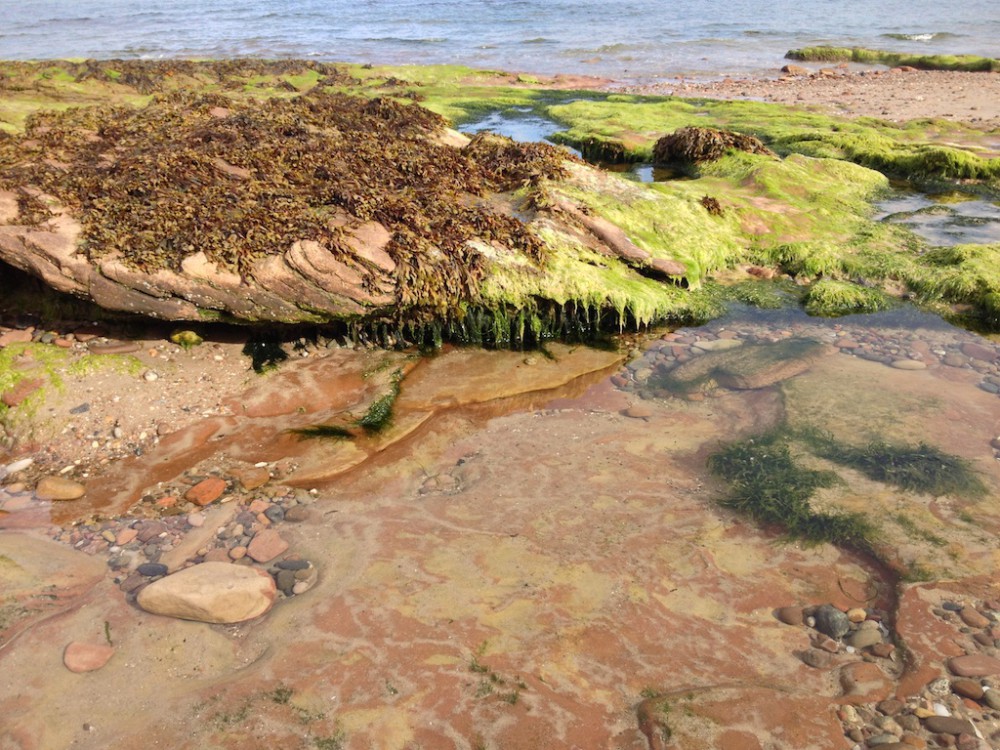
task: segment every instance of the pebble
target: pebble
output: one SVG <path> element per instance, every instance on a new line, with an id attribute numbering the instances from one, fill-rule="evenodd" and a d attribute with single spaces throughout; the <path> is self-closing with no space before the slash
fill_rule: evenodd
<path id="1" fill-rule="evenodd" d="M 289 559 L 280 561 L 275 564 L 275 567 L 282 570 L 287 570 L 294 571 L 305 570 L 311 567 L 311 563 L 307 560 L 297 559 Z"/>
<path id="2" fill-rule="evenodd" d="M 850 631 L 850 622 L 847 616 L 844 612 L 829 604 L 825 604 L 816 609 L 814 615 L 816 623 L 815 628 L 831 638 L 838 639 Z"/>
<path id="3" fill-rule="evenodd" d="M 882 635 L 878 630 L 870 629 L 860 629 L 851 634 L 847 640 L 850 645 L 859 650 L 882 642 Z"/>
<path id="4" fill-rule="evenodd" d="M 974 734 L 975 730 L 970 721 L 950 716 L 932 716 L 924 719 L 924 728 L 933 733 L 937 733 L 957 735 L 963 733 L 969 733 Z"/>
<path id="5" fill-rule="evenodd" d="M 85 494 L 85 486 L 79 483 L 62 477 L 52 476 L 46 476 L 39 481 L 35 489 L 35 496 L 42 500 L 65 501 L 78 499 Z"/>
<path id="6" fill-rule="evenodd" d="M 136 572 L 143 576 L 152 577 L 165 576 L 168 572 L 168 568 L 165 564 L 148 562 L 140 565 L 136 568 Z"/>
<path id="7" fill-rule="evenodd" d="M 989 626 L 990 620 L 975 609 L 967 606 L 959 612 L 959 616 L 965 624 L 971 627 L 980 629 Z"/>
<path id="8" fill-rule="evenodd" d="M 982 686 L 973 680 L 969 679 L 954 680 L 951 684 L 951 690 L 958 695 L 975 700 L 979 700 L 983 697 L 984 693 Z"/>
<path id="9" fill-rule="evenodd" d="M 778 609 L 774 612 L 774 616 L 781 622 L 788 625 L 797 626 L 802 625 L 804 621 L 802 607 L 787 606 Z"/>
<path id="10" fill-rule="evenodd" d="M 68 644 L 64 650 L 63 659 L 64 664 L 69 671 L 76 673 L 84 673 L 98 670 L 107 664 L 114 653 L 114 649 L 110 645 L 84 643 L 75 641 Z"/>
<path id="11" fill-rule="evenodd" d="M 6 465 L 5 469 L 8 475 L 12 475 L 21 471 L 31 466 L 33 462 L 33 458 L 27 457 L 18 460 Z"/>
<path id="12" fill-rule="evenodd" d="M 1000 675 L 1000 659 L 982 654 L 972 654 L 950 658 L 947 662 L 948 668 L 955 674 L 962 677 L 980 677 L 996 675 Z"/>
<path id="13" fill-rule="evenodd" d="M 1000 711 L 1000 690 L 989 689 L 984 691 L 982 700 L 992 709 L 996 711 Z"/>
<path id="14" fill-rule="evenodd" d="M 896 369 L 914 371 L 927 369 L 927 365 L 923 361 L 911 359 L 901 359 L 899 360 L 895 360 L 890 363 L 890 366 Z"/>
<path id="15" fill-rule="evenodd" d="M 208 505 L 220 497 L 226 489 L 227 485 L 225 481 L 217 477 L 210 477 L 203 480 L 189 489 L 185 494 L 185 499 L 202 506 Z"/>
<path id="16" fill-rule="evenodd" d="M 801 653 L 800 658 L 806 665 L 817 669 L 823 669 L 829 667 L 833 658 L 832 654 L 826 651 L 815 648 L 811 648 Z"/>
<path id="17" fill-rule="evenodd" d="M 693 346 L 697 349 L 707 352 L 723 351 L 736 348 L 743 345 L 745 341 L 738 339 L 730 339 L 705 340 L 695 342 Z"/>
<path id="18" fill-rule="evenodd" d="M 248 556 L 258 562 L 268 562 L 286 551 L 289 545 L 275 529 L 265 529 L 254 536 L 248 547 Z"/>

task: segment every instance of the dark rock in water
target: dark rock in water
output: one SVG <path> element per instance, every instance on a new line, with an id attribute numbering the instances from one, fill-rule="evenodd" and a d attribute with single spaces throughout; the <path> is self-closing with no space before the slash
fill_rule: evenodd
<path id="1" fill-rule="evenodd" d="M 141 575 L 150 577 L 165 576 L 168 572 L 168 568 L 165 564 L 157 563 L 145 563 L 138 566 L 135 571 Z"/>
<path id="2" fill-rule="evenodd" d="M 971 722 L 956 717 L 936 716 L 932 716 L 927 718 L 924 722 L 924 728 L 933 733 L 937 733 L 957 735 L 963 733 L 974 734 L 975 729 Z"/>
<path id="3" fill-rule="evenodd" d="M 778 342 L 751 345 L 720 351 L 709 352 L 685 363 L 668 372 L 657 385 L 671 391 L 689 392 L 712 389 L 715 385 L 737 390 L 754 390 L 767 387 L 805 372 L 818 359 L 832 350 L 816 340 L 801 338 L 790 338 Z"/>
<path id="4" fill-rule="evenodd" d="M 824 604 L 816 610 L 814 615 L 816 630 L 832 638 L 839 639 L 850 631 L 850 622 L 846 614 L 830 604 Z"/>
<path id="5" fill-rule="evenodd" d="M 279 569 L 292 571 L 303 570 L 309 568 L 310 564 L 308 560 L 283 560 L 276 563 L 275 567 Z"/>
<path id="6" fill-rule="evenodd" d="M 290 596 L 296 581 L 294 572 L 290 570 L 279 570 L 275 577 L 277 588 L 285 594 Z"/>
<path id="7" fill-rule="evenodd" d="M 695 164 L 717 160 L 732 150 L 775 157 L 777 156 L 757 138 L 753 136 L 710 128 L 687 126 L 679 129 L 659 139 L 653 149 L 654 164 Z"/>

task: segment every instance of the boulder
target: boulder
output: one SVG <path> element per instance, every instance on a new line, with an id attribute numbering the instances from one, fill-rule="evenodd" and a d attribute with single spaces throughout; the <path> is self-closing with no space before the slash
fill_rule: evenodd
<path id="1" fill-rule="evenodd" d="M 141 608 L 150 613 L 209 623 L 235 623 L 255 618 L 267 612 L 275 601 L 276 589 L 273 579 L 263 570 L 220 562 L 207 562 L 180 571 L 152 583 L 139 593 L 137 602 Z"/>

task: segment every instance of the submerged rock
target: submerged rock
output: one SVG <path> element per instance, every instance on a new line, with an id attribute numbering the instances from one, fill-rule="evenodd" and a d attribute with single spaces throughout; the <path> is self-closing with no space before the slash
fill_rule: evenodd
<path id="1" fill-rule="evenodd" d="M 146 612 L 184 619 L 210 623 L 234 623 L 255 618 L 267 612 L 274 602 L 276 591 L 274 580 L 265 571 L 244 566 L 218 562 L 207 562 L 180 571 L 152 583 L 139 593 L 137 602 Z"/>
<path id="2" fill-rule="evenodd" d="M 738 390 L 752 390 L 761 389 L 796 376 L 808 370 L 813 363 L 830 351 L 829 347 L 813 339 L 793 338 L 773 343 L 765 343 L 740 346 L 720 351 L 712 351 L 680 365 L 665 375 L 659 385 L 669 390 L 687 392 L 712 389 L 717 386 Z"/>

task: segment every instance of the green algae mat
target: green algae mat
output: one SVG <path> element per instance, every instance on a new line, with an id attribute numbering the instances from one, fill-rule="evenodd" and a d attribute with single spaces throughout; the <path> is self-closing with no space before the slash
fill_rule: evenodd
<path id="1" fill-rule="evenodd" d="M 1000 168 L 989 134 L 954 123 L 922 121 L 896 125 L 870 119 L 847 120 L 779 105 L 551 90 L 531 79 L 457 67 L 374 68 L 295 61 L 176 61 L 0 62 L 0 259 L 102 306 L 172 319 L 247 322 L 341 322 L 380 329 L 385 338 L 423 343 L 445 337 L 500 345 L 671 321 L 700 321 L 719 313 L 746 274 L 795 280 L 781 299 L 798 299 L 812 315 L 837 315 L 883 309 L 901 296 L 986 329 L 1000 324 L 1000 244 L 932 248 L 904 227 L 873 221 L 872 203 L 889 190 L 889 176 L 916 184 L 957 185 L 985 196 L 1000 195 Z M 644 185 L 601 171 L 549 144 L 524 144 L 493 136 L 463 137 L 449 127 L 515 108 L 554 120 L 563 127 L 552 139 L 578 149 L 586 157 L 649 162 L 660 139 L 682 128 L 710 126 L 764 143 L 756 154 L 729 149 L 719 158 L 686 166 L 686 178 Z"/>

